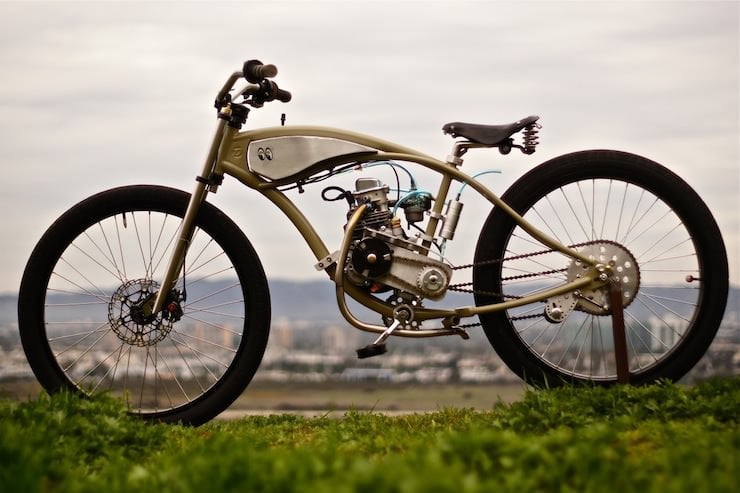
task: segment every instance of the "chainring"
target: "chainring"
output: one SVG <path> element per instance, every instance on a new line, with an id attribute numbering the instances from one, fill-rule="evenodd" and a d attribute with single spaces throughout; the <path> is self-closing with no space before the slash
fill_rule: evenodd
<path id="1" fill-rule="evenodd" d="M 611 267 L 615 280 L 621 284 L 623 308 L 629 306 L 633 301 L 639 289 L 640 281 L 640 272 L 637 262 L 631 252 L 625 247 L 619 243 L 607 240 L 598 240 L 587 245 L 579 252 L 598 263 Z M 593 289 L 582 289 L 574 293 L 578 301 L 575 309 L 594 315 L 611 315 L 609 286 L 603 286 Z M 578 279 L 588 270 L 588 266 L 578 259 L 574 259 L 569 266 L 567 272 L 567 281 L 570 282 Z"/>

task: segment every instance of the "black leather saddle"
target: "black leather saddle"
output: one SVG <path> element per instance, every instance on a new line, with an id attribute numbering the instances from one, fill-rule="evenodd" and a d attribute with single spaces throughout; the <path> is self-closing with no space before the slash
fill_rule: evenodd
<path id="1" fill-rule="evenodd" d="M 487 125 L 457 122 L 449 123 L 443 126 L 443 132 L 454 137 L 463 137 L 469 141 L 491 147 L 507 143 L 510 137 L 538 120 L 539 116 L 532 115 L 522 119 L 513 123 L 500 125 Z"/>

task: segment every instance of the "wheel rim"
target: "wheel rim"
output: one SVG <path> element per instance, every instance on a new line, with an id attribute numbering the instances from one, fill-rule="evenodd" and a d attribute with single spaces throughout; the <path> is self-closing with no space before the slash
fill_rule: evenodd
<path id="1" fill-rule="evenodd" d="M 89 394 L 105 392 L 124 398 L 133 413 L 158 414 L 189 405 L 213 389 L 224 376 L 242 346 L 245 309 L 243 292 L 234 266 L 219 244 L 205 230 L 197 229 L 185 261 L 185 287 L 181 278 L 175 288 L 176 293 L 187 293 L 187 300 L 172 299 L 167 314 L 150 315 L 142 311 L 147 300 L 155 295 L 178 231 L 181 218 L 166 213 L 150 211 L 135 211 L 109 216 L 80 232 L 59 257 L 49 280 L 44 308 L 45 328 L 49 348 L 64 375 L 74 386 Z"/>
<path id="2" fill-rule="evenodd" d="M 649 371 L 668 357 L 689 334 L 702 297 L 702 284 L 693 280 L 701 279 L 700 260 L 689 230 L 678 215 L 661 199 L 644 189 L 629 182 L 610 179 L 589 179 L 563 185 L 546 194 L 526 211 L 524 217 L 536 227 L 567 245 L 574 245 L 586 255 L 598 255 L 599 250 L 606 250 L 606 259 L 620 257 L 623 280 L 629 371 L 634 375 Z M 580 379 L 612 381 L 617 377 L 610 311 L 603 301 L 607 298 L 605 293 L 588 293 L 584 298 L 596 298 L 602 309 L 582 298 L 564 321 L 549 321 L 544 316 L 544 305 L 536 304 L 509 310 L 507 314 L 517 336 L 532 355 L 561 375 Z M 523 296 L 574 278 L 575 267 L 564 255 L 554 252 L 542 253 L 542 246 L 517 226 L 507 242 L 506 259 L 501 264 L 502 293 L 508 298 Z"/>

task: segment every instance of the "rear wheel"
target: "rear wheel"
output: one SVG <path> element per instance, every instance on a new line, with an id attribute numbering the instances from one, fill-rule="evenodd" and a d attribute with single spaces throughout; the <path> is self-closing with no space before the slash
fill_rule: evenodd
<path id="1" fill-rule="evenodd" d="M 702 199 L 680 178 L 659 164 L 635 155 L 613 151 L 586 151 L 557 157 L 527 172 L 501 198 L 540 231 L 604 263 L 611 263 L 620 279 L 630 379 L 634 383 L 647 383 L 663 378 L 677 380 L 696 364 L 713 340 L 724 313 L 728 290 L 728 269 L 724 245 L 717 225 Z M 589 381 L 609 384 L 617 381 L 612 320 L 607 289 L 569 293 L 556 299 L 480 316 L 484 331 L 499 355 L 514 372 L 531 383 L 552 385 L 568 381 Z M 475 254 L 474 285 L 477 306 L 530 294 L 576 278 L 583 269 L 579 263 L 538 243 L 498 207 L 489 215 L 480 235 Z M 564 321 L 557 317 L 569 312 Z"/>
<path id="2" fill-rule="evenodd" d="M 158 291 L 190 196 L 185 192 L 158 186 L 129 186 L 102 192 L 77 204 L 58 219 L 41 238 L 26 267 L 19 294 L 19 326 L 23 346 L 32 369 L 43 387 L 50 392 L 67 389 L 89 395 L 107 392 L 125 399 L 132 413 L 151 420 L 200 424 L 218 415 L 240 395 L 257 370 L 268 339 L 270 316 L 268 285 L 260 262 L 247 238 L 231 220 L 209 203 L 204 203 L 197 218 L 194 238 L 187 252 L 183 274 L 167 300 L 167 310 L 157 315 L 146 309 Z"/>

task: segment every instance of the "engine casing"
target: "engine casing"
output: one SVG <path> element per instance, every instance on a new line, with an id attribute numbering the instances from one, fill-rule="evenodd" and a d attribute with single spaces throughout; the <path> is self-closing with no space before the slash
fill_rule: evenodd
<path id="1" fill-rule="evenodd" d="M 356 285 L 367 287 L 375 293 L 393 288 L 401 290 L 419 297 L 437 300 L 444 297 L 452 275 L 451 266 L 420 253 L 421 248 L 415 243 L 407 239 L 400 225 L 400 220 L 394 219 L 388 205 L 387 193 L 388 187 L 375 178 L 361 178 L 356 181 L 354 195 L 356 206 L 367 203 L 371 206 L 353 233 L 353 240 L 346 272 L 350 281 Z"/>
<path id="2" fill-rule="evenodd" d="M 385 232 L 366 229 L 365 236 L 354 244 L 348 268 L 348 278 L 357 285 L 372 286 L 377 290 L 382 287 L 395 288 L 425 298 L 436 300 L 443 298 L 451 279 L 453 271 L 449 265 L 421 254 L 414 250 L 415 244 L 394 237 Z"/>

